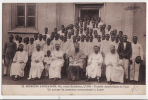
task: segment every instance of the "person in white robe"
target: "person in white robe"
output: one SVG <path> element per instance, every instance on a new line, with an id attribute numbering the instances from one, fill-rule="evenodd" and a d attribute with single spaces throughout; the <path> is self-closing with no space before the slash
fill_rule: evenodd
<path id="1" fill-rule="evenodd" d="M 133 39 L 133 43 L 131 44 L 132 46 L 132 55 L 130 59 L 132 63 L 131 62 L 130 69 L 130 80 L 133 81 L 138 82 L 139 80 L 139 75 L 140 63 L 136 63 L 136 57 L 140 56 L 141 58 L 141 62 L 140 60 L 141 64 L 143 60 L 143 52 L 142 45 L 136 41 L 138 40 L 137 36 L 134 36 Z"/>
<path id="2" fill-rule="evenodd" d="M 49 79 L 54 79 L 55 82 L 57 79 L 61 79 L 61 68 L 63 67 L 64 61 L 63 57 L 64 53 L 60 48 L 60 45 L 59 44 L 55 44 L 55 50 L 54 50 L 51 52 L 52 60 L 51 64 L 49 68 Z"/>
<path id="3" fill-rule="evenodd" d="M 44 58 L 44 52 L 39 49 L 41 48 L 40 44 L 37 44 L 36 47 L 36 51 L 33 52 L 31 60 L 33 60 L 31 62 L 31 66 L 29 74 L 29 76 L 28 80 L 33 79 L 33 80 L 36 79 L 40 79 L 44 68 L 43 62 Z"/>
<path id="4" fill-rule="evenodd" d="M 124 72 L 123 65 L 123 61 L 119 59 L 119 56 L 115 49 L 115 47 L 116 46 L 112 45 L 110 47 L 110 52 L 106 54 L 105 60 L 106 68 L 106 76 L 108 83 L 108 84 L 112 84 L 112 82 L 117 82 L 124 83 Z"/>
<path id="5" fill-rule="evenodd" d="M 16 43 L 18 49 L 19 45 L 19 35 L 16 35 L 15 38 L 14 42 Z"/>
<path id="6" fill-rule="evenodd" d="M 96 45 L 95 47 L 94 45 L 94 52 L 90 54 L 89 58 L 88 59 L 88 66 L 86 68 L 86 72 L 87 80 L 85 81 L 90 81 L 91 78 L 97 78 L 98 82 L 100 82 L 101 72 L 101 68 L 103 60 L 102 54 L 100 52 L 100 47 Z"/>
<path id="7" fill-rule="evenodd" d="M 24 75 L 24 69 L 26 65 L 26 63 L 28 60 L 28 56 L 27 52 L 23 50 L 23 46 L 24 47 L 21 43 L 19 46 L 19 51 L 17 51 L 13 59 L 13 62 L 11 66 L 10 72 L 10 76 L 15 76 L 13 78 L 14 80 L 18 80 L 19 77 L 23 77 Z"/>
<path id="8" fill-rule="evenodd" d="M 50 49 L 49 51 L 48 49 L 46 57 L 44 57 L 45 70 L 45 76 L 48 76 L 49 74 L 49 68 L 51 64 L 52 60 L 51 53 Z"/>

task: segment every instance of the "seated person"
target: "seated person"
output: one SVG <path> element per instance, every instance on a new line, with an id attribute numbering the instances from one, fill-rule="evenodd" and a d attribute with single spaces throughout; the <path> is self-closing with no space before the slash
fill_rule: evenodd
<path id="1" fill-rule="evenodd" d="M 10 76 L 13 76 L 13 78 L 15 81 L 18 80 L 19 77 L 23 77 L 24 75 L 24 69 L 26 65 L 26 63 L 28 60 L 28 55 L 26 51 L 22 49 L 24 48 L 23 44 L 19 44 L 19 49 L 16 53 L 13 59 L 13 62 L 11 66 L 10 72 Z"/>
<path id="2" fill-rule="evenodd" d="M 110 47 L 110 52 L 106 55 L 105 59 L 106 69 L 106 77 L 109 84 L 112 84 L 112 80 L 114 82 L 118 82 L 123 83 L 124 81 L 124 70 L 122 66 L 123 64 L 122 60 L 119 59 L 119 56 L 115 49 L 115 47 L 116 46 L 112 45 Z"/>
<path id="3" fill-rule="evenodd" d="M 42 72 L 44 68 L 43 62 L 44 58 L 44 52 L 39 49 L 41 48 L 39 43 L 38 45 L 37 43 L 36 47 L 36 51 L 33 52 L 31 60 L 32 60 L 31 65 L 30 71 L 29 74 L 29 79 L 28 77 L 29 81 L 31 79 L 35 80 L 33 79 L 40 79 L 42 74 Z"/>
<path id="4" fill-rule="evenodd" d="M 52 61 L 51 52 L 52 51 L 48 50 L 47 53 L 46 57 L 44 57 L 44 61 L 45 69 L 45 76 L 48 76 L 49 74 L 49 68 Z"/>
<path id="5" fill-rule="evenodd" d="M 94 47 L 94 52 L 90 54 L 88 61 L 88 66 L 86 68 L 86 72 L 87 80 L 85 81 L 90 81 L 90 78 L 97 78 L 98 82 L 100 82 L 101 72 L 101 68 L 103 60 L 102 54 L 100 52 L 100 47 L 96 45 Z"/>
<path id="6" fill-rule="evenodd" d="M 77 43 L 74 44 L 75 49 L 70 52 L 69 55 L 69 66 L 67 70 L 68 75 L 68 79 L 75 81 L 76 80 L 80 80 L 82 78 L 83 72 L 83 61 L 85 57 L 85 55 L 83 51 L 79 49 L 79 44 Z"/>
<path id="7" fill-rule="evenodd" d="M 49 79 L 54 79 L 55 82 L 59 77 L 61 80 L 61 69 L 63 66 L 64 62 L 63 55 L 64 57 L 64 52 L 60 49 L 60 45 L 59 44 L 55 44 L 55 50 L 54 50 L 51 52 L 52 60 L 51 64 L 49 68 Z"/>

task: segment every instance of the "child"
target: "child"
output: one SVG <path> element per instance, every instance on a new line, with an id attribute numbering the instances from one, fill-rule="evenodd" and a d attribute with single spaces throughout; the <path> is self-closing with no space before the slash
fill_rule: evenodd
<path id="1" fill-rule="evenodd" d="M 50 50 L 48 50 L 47 53 L 47 55 L 44 59 L 45 71 L 45 76 L 48 76 L 49 74 L 49 69 L 52 59 Z"/>

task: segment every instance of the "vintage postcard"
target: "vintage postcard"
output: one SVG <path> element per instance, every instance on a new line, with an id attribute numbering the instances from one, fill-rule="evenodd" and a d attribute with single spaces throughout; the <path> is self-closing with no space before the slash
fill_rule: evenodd
<path id="1" fill-rule="evenodd" d="M 14 3 L 2 3 L 2 68 L 2 79 L 1 94 L 4 95 L 145 95 L 146 93 L 146 2 L 97 2 L 93 3 L 89 2 L 81 2 L 65 3 L 59 2 L 55 3 L 45 2 L 41 3 L 35 2 L 31 3 L 27 2 L 16 2 Z"/>

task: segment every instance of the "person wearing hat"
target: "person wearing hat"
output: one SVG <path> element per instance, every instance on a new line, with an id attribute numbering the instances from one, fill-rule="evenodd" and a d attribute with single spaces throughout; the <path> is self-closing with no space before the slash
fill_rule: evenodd
<path id="1" fill-rule="evenodd" d="M 97 78 L 97 81 L 100 82 L 101 72 L 101 68 L 103 60 L 102 54 L 100 52 L 100 47 L 96 45 L 94 47 L 94 52 L 89 55 L 88 60 L 88 64 L 86 68 L 86 72 L 87 80 L 85 81 L 90 81 L 91 78 Z"/>
<path id="2" fill-rule="evenodd" d="M 61 70 L 64 64 L 64 60 L 63 56 L 64 58 L 64 53 L 61 49 L 59 44 L 55 44 L 55 50 L 54 50 L 51 52 L 52 60 L 51 64 L 49 68 L 49 79 L 54 79 L 55 82 L 57 79 L 61 79 Z"/>
<path id="3" fill-rule="evenodd" d="M 106 54 L 105 60 L 106 68 L 106 77 L 108 84 L 112 84 L 112 82 L 117 82 L 124 83 L 124 73 L 123 64 L 122 60 L 119 59 L 119 56 L 115 49 L 115 47 L 116 46 L 112 45 L 110 47 L 110 52 Z"/>
<path id="4" fill-rule="evenodd" d="M 17 51 L 13 59 L 13 62 L 11 66 L 10 72 L 10 76 L 12 76 L 12 77 L 15 81 L 18 80 L 19 77 L 23 77 L 24 75 L 24 69 L 28 60 L 28 53 L 24 50 L 22 49 L 24 48 L 23 44 L 20 44 L 19 47 L 19 51 Z"/>
<path id="5" fill-rule="evenodd" d="M 15 42 L 13 42 L 13 37 L 14 39 L 13 35 L 9 35 L 9 41 L 5 43 L 4 48 L 4 52 L 3 50 L 4 54 L 3 52 L 4 66 L 4 75 L 2 76 L 6 76 L 10 74 L 10 68 L 13 60 L 13 56 L 14 57 L 16 52 L 17 46 Z"/>
<path id="6" fill-rule="evenodd" d="M 44 54 L 45 54 L 42 50 L 41 52 L 41 48 L 40 44 L 37 44 L 36 47 L 36 51 L 33 52 L 31 60 L 31 66 L 29 74 L 29 76 L 28 80 L 33 79 L 33 80 L 36 79 L 40 79 L 42 74 L 42 72 L 44 68 L 43 62 L 44 58 Z"/>
<path id="7" fill-rule="evenodd" d="M 131 60 L 130 63 L 131 61 L 130 70 L 130 79 L 131 81 L 135 81 L 138 82 L 139 80 L 139 72 L 140 64 L 143 60 L 143 52 L 142 45 L 141 44 L 137 42 L 138 38 L 137 36 L 133 36 L 132 51 L 132 55 L 130 59 Z"/>
<path id="8" fill-rule="evenodd" d="M 83 69 L 84 65 L 83 67 L 84 58 L 86 58 L 85 54 L 84 53 L 80 48 L 79 50 L 79 43 L 74 43 L 74 45 L 75 49 L 70 52 L 68 56 L 69 56 L 69 66 L 67 70 L 68 78 L 69 80 L 76 81 L 81 80 L 83 77 Z"/>

